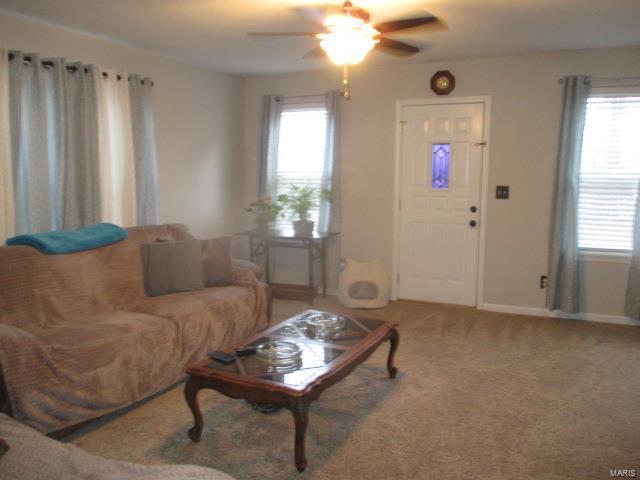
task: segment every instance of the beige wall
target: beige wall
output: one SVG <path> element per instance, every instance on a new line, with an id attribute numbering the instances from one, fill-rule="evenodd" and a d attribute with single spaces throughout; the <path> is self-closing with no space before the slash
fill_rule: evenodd
<path id="1" fill-rule="evenodd" d="M 159 172 L 159 210 L 161 222 L 186 222 L 197 235 L 221 235 L 236 231 L 242 199 L 242 188 L 234 188 L 234 181 L 243 177 L 241 157 L 244 79 L 189 65 L 120 44 L 0 13 L 0 43 L 8 48 L 39 53 L 43 56 L 65 57 L 70 61 L 81 61 L 98 64 L 103 67 L 150 76 L 154 79 L 154 106 Z"/>
<path id="2" fill-rule="evenodd" d="M 353 100 L 344 104 L 342 157 L 344 220 L 342 239 L 343 255 L 363 260 L 377 258 L 391 271 L 393 161 L 396 100 L 432 97 L 427 83 L 434 70 L 450 69 L 457 77 L 455 96 L 492 95 L 490 192 L 499 184 L 511 185 L 510 201 L 489 200 L 484 301 L 489 303 L 537 307 L 543 306 L 544 292 L 538 288 L 538 276 L 546 272 L 548 226 L 554 164 L 557 143 L 560 93 L 556 78 L 564 74 L 587 73 L 599 76 L 640 75 L 640 48 L 532 55 L 427 64 L 368 68 L 363 65 L 353 71 Z M 239 78 L 175 61 L 131 47 L 0 13 L 0 44 L 15 49 L 95 63 L 108 68 L 151 76 L 155 79 L 154 100 L 160 183 L 159 207 L 161 222 L 186 222 L 199 236 L 234 233 L 247 219 L 238 214 L 241 206 L 255 199 L 260 133 L 260 96 L 265 93 L 292 95 L 320 93 L 340 85 L 338 68 L 320 72 Z M 594 313 L 621 314 L 627 265 L 621 263 L 585 263 L 584 287 L 587 310 Z M 302 256 L 280 254 L 277 279 L 303 283 L 305 263 Z"/>
<path id="3" fill-rule="evenodd" d="M 584 73 L 596 76 L 640 76 L 640 48 L 553 53 L 423 64 L 368 68 L 364 65 L 354 69 L 352 76 L 353 100 L 343 103 L 342 158 L 343 192 L 342 256 L 363 260 L 379 258 L 387 270 L 391 270 L 393 228 L 392 224 L 395 111 L 397 100 L 433 97 L 428 80 L 436 70 L 449 69 L 456 75 L 457 86 L 452 96 L 491 95 L 492 103 L 489 192 L 495 192 L 495 185 L 511 185 L 511 197 L 508 201 L 490 199 L 488 205 L 485 292 L 484 302 L 505 305 L 540 307 L 544 306 L 544 291 L 539 288 L 539 276 L 547 271 L 548 229 L 559 124 L 561 92 L 557 79 L 562 75 Z M 246 202 L 255 199 L 260 141 L 260 96 L 266 93 L 297 95 L 320 93 L 340 86 L 340 71 L 336 68 L 328 71 L 281 75 L 248 77 L 246 81 L 245 124 Z M 588 312 L 621 315 L 627 267 L 623 264 L 589 263 L 586 267 L 584 282 Z M 283 281 L 304 282 L 304 265 L 300 256 L 280 254 L 277 278 Z"/>

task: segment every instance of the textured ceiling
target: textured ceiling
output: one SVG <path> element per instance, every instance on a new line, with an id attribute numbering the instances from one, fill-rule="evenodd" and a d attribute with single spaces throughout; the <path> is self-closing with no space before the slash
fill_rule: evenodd
<path id="1" fill-rule="evenodd" d="M 270 31 L 305 30 L 313 27 L 313 21 L 299 8 L 316 2 L 307 0 L 11 0 L 0 0 L 0 9 L 122 42 L 188 62 L 235 74 L 254 74 L 284 72 L 323 68 L 325 60 L 302 60 L 302 56 L 317 44 L 313 38 L 285 38 L 251 39 L 244 34 L 248 31 Z M 376 64 L 387 64 L 397 62 L 423 62 L 540 51 L 640 45 L 640 0 L 361 0 L 353 3 L 370 9 L 373 22 L 415 16 L 429 12 L 443 19 L 450 26 L 447 32 L 431 33 L 410 30 L 393 37 L 426 49 L 410 59 L 400 60 L 373 51 L 365 61 Z"/>

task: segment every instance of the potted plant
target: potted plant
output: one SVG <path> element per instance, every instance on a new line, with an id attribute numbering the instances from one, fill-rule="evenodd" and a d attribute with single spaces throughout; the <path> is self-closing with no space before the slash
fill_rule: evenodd
<path id="1" fill-rule="evenodd" d="M 288 194 L 280 195 L 278 199 L 289 211 L 297 220 L 293 221 L 293 227 L 296 235 L 305 236 L 312 235 L 314 228 L 314 222 L 309 219 L 310 211 L 317 206 L 321 198 L 328 198 L 328 192 L 321 192 L 318 188 L 307 185 L 297 185 L 293 184 L 288 187 Z"/>
<path id="2" fill-rule="evenodd" d="M 278 216 L 282 214 L 284 207 L 282 203 L 278 201 L 273 201 L 272 197 L 264 197 L 252 203 L 245 210 L 256 215 L 256 222 L 259 229 L 265 230 L 269 228 L 272 223 L 276 220 Z"/>

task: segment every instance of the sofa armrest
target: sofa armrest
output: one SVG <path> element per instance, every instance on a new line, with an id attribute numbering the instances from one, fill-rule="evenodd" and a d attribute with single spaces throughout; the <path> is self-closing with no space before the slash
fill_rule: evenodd
<path id="1" fill-rule="evenodd" d="M 246 268 L 234 267 L 233 270 L 232 285 L 254 285 L 260 283 L 255 273 L 251 270 Z"/>
<path id="2" fill-rule="evenodd" d="M 265 292 L 267 304 L 266 307 L 266 311 L 268 323 L 267 328 L 270 324 L 272 319 L 272 308 L 273 304 L 271 287 L 266 283 L 259 280 L 253 270 L 247 268 L 234 266 L 233 273 L 233 285 L 242 285 L 261 289 Z"/>
<path id="3" fill-rule="evenodd" d="M 239 259 L 232 259 L 232 265 L 233 269 L 246 269 L 250 270 L 255 274 L 256 278 L 261 279 L 264 273 L 262 267 L 255 263 L 247 260 Z"/>
<path id="4" fill-rule="evenodd" d="M 267 315 L 268 325 L 264 328 L 268 328 L 271 324 L 272 320 L 273 300 L 272 290 L 269 284 L 259 281 L 259 285 L 264 291 L 266 295 L 267 301 L 267 312 L 266 310 Z"/>

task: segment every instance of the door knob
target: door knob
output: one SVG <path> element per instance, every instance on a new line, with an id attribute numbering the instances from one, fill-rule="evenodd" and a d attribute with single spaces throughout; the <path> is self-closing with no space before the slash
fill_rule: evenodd
<path id="1" fill-rule="evenodd" d="M 477 224 L 475 220 L 471 220 L 469 223 L 469 224 L 471 227 L 475 227 Z"/>
<path id="2" fill-rule="evenodd" d="M 475 206 L 471 206 L 470 209 L 471 212 L 474 213 L 477 211 L 477 207 Z"/>

